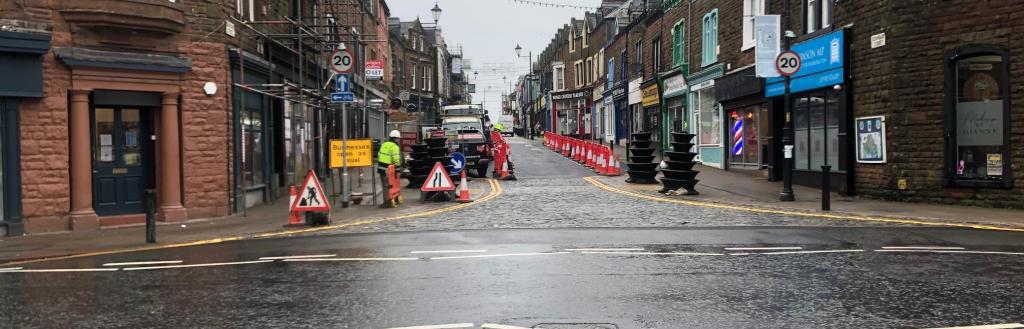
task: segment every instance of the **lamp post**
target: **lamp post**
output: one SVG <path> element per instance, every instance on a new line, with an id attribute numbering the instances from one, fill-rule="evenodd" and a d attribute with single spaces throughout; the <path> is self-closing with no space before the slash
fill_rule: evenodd
<path id="1" fill-rule="evenodd" d="M 784 77 L 784 113 L 785 117 L 782 132 L 782 142 L 784 150 L 783 165 L 783 189 L 779 197 L 780 201 L 795 201 L 795 196 L 792 187 L 792 178 L 794 163 L 794 132 L 792 119 L 791 98 L 790 85 L 791 79 L 788 75 Z M 784 48 L 788 51 L 790 47 L 790 39 L 788 31 L 790 24 L 790 0 L 784 0 L 783 3 L 783 35 Z"/>
<path id="2" fill-rule="evenodd" d="M 437 2 L 435 2 L 435 6 L 431 9 L 432 16 L 435 24 L 436 25 L 439 20 L 440 16 L 443 10 L 439 7 Z"/>
<path id="3" fill-rule="evenodd" d="M 527 57 L 529 61 L 529 71 L 526 77 L 526 96 L 532 98 L 532 85 L 533 74 L 532 51 L 529 51 Z M 529 136 L 530 141 L 534 139 L 532 117 L 532 113 L 527 109 L 525 118 L 524 122 L 528 125 L 526 130 Z M 521 54 L 522 48 L 519 44 L 516 44 L 515 50 L 517 57 L 522 58 Z"/>

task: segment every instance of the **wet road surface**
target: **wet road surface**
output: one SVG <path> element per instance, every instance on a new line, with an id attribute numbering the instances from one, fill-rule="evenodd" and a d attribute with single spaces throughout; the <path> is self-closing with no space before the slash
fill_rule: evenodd
<path id="1" fill-rule="evenodd" d="M 158 328 L 241 328 L 264 327 L 307 328 L 388 328 L 445 324 L 502 325 L 530 328 L 930 328 L 1024 322 L 1024 235 L 1010 232 L 883 225 L 735 212 L 650 202 L 602 191 L 581 180 L 591 172 L 542 148 L 513 141 L 519 181 L 502 183 L 503 195 L 493 200 L 445 214 L 383 223 L 316 235 L 235 241 L 217 244 L 39 262 L 0 268 L 0 326 L 18 328 Z"/>

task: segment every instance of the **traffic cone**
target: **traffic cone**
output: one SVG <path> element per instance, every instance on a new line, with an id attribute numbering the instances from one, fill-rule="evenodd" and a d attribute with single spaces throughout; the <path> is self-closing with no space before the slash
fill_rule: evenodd
<path id="1" fill-rule="evenodd" d="M 606 166 L 605 162 L 606 160 L 604 152 L 603 147 L 598 147 L 597 151 L 596 156 L 595 164 L 597 173 L 600 175 L 606 175 Z"/>
<path id="2" fill-rule="evenodd" d="M 288 223 L 284 226 L 301 226 L 305 224 L 305 221 L 299 217 L 297 212 L 293 211 L 293 207 L 295 200 L 297 197 L 297 193 L 295 187 L 291 185 L 290 189 L 289 204 L 289 212 Z"/>
<path id="3" fill-rule="evenodd" d="M 466 172 L 466 170 L 461 170 L 461 177 L 459 197 L 457 201 L 461 203 L 467 203 L 474 201 L 470 197 L 470 193 L 468 187 Z"/>
<path id="4" fill-rule="evenodd" d="M 563 139 L 562 148 L 562 155 L 568 157 L 570 153 L 569 148 L 570 146 L 568 142 L 564 140 Z"/>
<path id="5" fill-rule="evenodd" d="M 621 175 L 620 170 L 620 163 L 616 158 L 613 151 L 609 148 L 606 148 L 609 155 L 609 164 L 605 175 L 612 176 L 617 176 Z"/>
<path id="6" fill-rule="evenodd" d="M 586 167 L 594 169 L 595 167 L 594 149 L 592 143 L 588 142 L 587 145 L 587 162 Z"/>

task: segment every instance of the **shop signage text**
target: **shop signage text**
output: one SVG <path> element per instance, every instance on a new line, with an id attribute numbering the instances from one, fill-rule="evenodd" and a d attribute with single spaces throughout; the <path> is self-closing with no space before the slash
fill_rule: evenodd
<path id="1" fill-rule="evenodd" d="M 840 30 L 794 45 L 791 50 L 798 54 L 802 63 L 799 71 L 792 78 L 790 92 L 800 92 L 844 83 L 845 51 L 845 30 Z M 765 81 L 770 86 L 766 86 L 765 95 L 769 97 L 778 96 L 784 94 L 783 78 L 770 78 Z"/>
<path id="2" fill-rule="evenodd" d="M 331 151 L 330 158 L 330 168 L 340 168 L 346 165 L 345 159 L 348 167 L 367 167 L 372 165 L 372 141 L 369 139 L 347 140 L 331 139 L 330 144 Z"/>
<path id="3" fill-rule="evenodd" d="M 660 101 L 658 93 L 658 84 L 653 84 L 643 89 L 642 94 L 642 104 L 644 107 L 651 106 L 659 104 Z"/>
<path id="4" fill-rule="evenodd" d="M 686 91 L 687 85 L 686 81 L 683 75 L 679 74 L 668 78 L 663 81 L 664 89 L 663 94 L 665 98 L 668 98 L 680 95 Z"/>
<path id="5" fill-rule="evenodd" d="M 560 94 L 552 94 L 552 100 L 561 100 L 579 98 L 590 97 L 591 90 L 585 90 Z"/>

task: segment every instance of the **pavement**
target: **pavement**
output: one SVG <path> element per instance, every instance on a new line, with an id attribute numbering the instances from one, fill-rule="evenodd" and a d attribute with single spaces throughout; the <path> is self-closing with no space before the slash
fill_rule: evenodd
<path id="1" fill-rule="evenodd" d="M 1007 209 L 904 202 L 895 202 L 857 197 L 842 196 L 836 193 L 831 193 L 831 212 L 821 212 L 821 189 L 798 185 L 793 186 L 796 202 L 782 202 L 778 200 L 782 187 L 782 183 L 769 181 L 759 170 L 724 170 L 697 164 L 693 169 L 700 171 L 697 177 L 699 182 L 695 189 L 701 194 L 693 196 L 675 196 L 671 198 L 783 210 L 817 213 L 822 214 L 826 213 L 916 220 L 937 223 L 990 226 L 1007 228 L 1024 229 L 1024 217 L 1019 209 Z M 646 185 L 628 184 L 623 181 L 626 177 L 626 147 L 616 147 L 614 151 L 622 166 L 622 178 L 602 178 L 603 182 L 632 191 L 659 196 L 660 184 Z"/>
<path id="2" fill-rule="evenodd" d="M 516 329 L 839 328 L 949 328 L 967 326 L 982 328 L 1024 328 L 1024 294 L 1024 232 L 922 224 L 911 221 L 871 221 L 795 209 L 783 211 L 668 198 L 615 184 L 626 177 L 596 179 L 593 172 L 529 140 L 511 138 L 517 181 L 486 181 L 491 190 L 471 203 L 348 222 L 334 226 L 140 250 L 0 264 L 0 302 L 4 325 L 16 328 L 74 327 L 78 328 L 145 327 L 432 329 L 461 328 Z"/>

